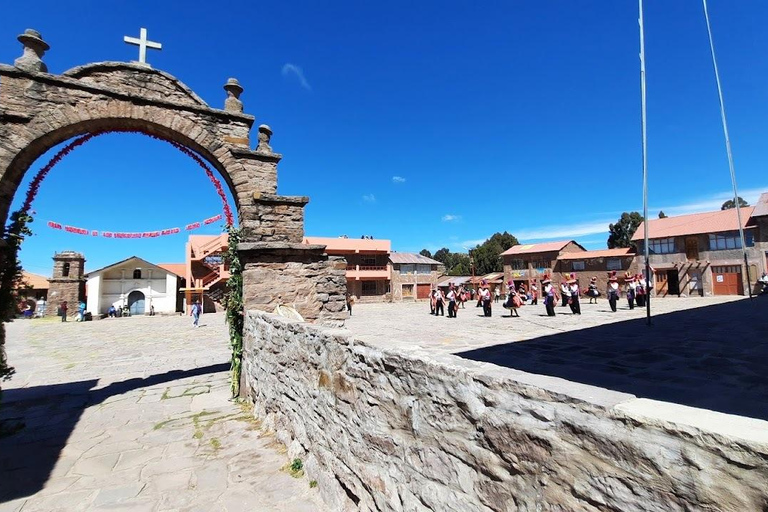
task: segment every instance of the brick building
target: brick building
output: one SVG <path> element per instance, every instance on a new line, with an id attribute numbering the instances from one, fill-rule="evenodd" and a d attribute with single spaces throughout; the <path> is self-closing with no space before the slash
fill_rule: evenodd
<path id="1" fill-rule="evenodd" d="M 389 255 L 389 260 L 391 264 L 391 284 L 392 300 L 396 302 L 429 298 L 430 291 L 437 287 L 438 279 L 444 272 L 445 266 L 437 261 L 419 254 L 411 253 L 400 253 L 394 252 Z"/>
<path id="2" fill-rule="evenodd" d="M 743 295 L 747 293 L 747 277 L 741 245 L 736 209 L 731 209 L 657 219 L 652 219 L 647 222 L 649 233 L 650 264 L 654 270 L 654 294 L 661 296 L 671 295 L 688 296 L 731 295 Z M 755 207 L 740 208 L 740 212 L 745 231 L 749 276 L 754 292 L 758 291 L 756 281 L 768 268 L 768 193 L 763 193 Z M 638 246 L 636 264 L 639 269 L 643 267 L 644 238 L 645 222 L 639 226 L 632 239 Z"/>

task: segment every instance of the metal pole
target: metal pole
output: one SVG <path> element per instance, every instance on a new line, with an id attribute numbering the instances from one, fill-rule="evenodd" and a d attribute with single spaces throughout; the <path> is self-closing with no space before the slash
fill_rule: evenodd
<path id="1" fill-rule="evenodd" d="M 642 163 L 643 185 L 643 207 L 644 229 L 644 245 L 646 306 L 646 311 L 647 325 L 651 326 L 651 309 L 650 304 L 651 300 L 650 291 L 648 286 L 650 282 L 649 245 L 648 190 L 647 177 L 647 162 L 646 99 L 645 56 L 643 11 L 643 0 L 639 0 L 639 7 L 640 59 L 641 97 L 641 121 L 642 143 Z"/>
<path id="2" fill-rule="evenodd" d="M 753 298 L 749 273 L 749 268 L 746 244 L 739 203 L 733 158 L 727 123 L 721 84 L 719 74 L 716 58 L 713 39 L 708 12 L 706 0 L 702 0 L 708 35 L 719 100 L 723 130 L 724 134 L 731 178 L 734 196 L 734 203 L 736 211 L 741 245 L 744 260 L 748 291 L 750 299 Z"/>

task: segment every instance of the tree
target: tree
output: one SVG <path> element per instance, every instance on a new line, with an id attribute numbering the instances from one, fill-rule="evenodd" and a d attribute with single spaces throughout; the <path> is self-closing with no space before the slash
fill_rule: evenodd
<path id="1" fill-rule="evenodd" d="M 608 249 L 616 248 L 635 247 L 631 239 L 637 229 L 644 219 L 638 212 L 624 212 L 616 224 L 609 224 L 609 236 L 607 242 Z"/>
<path id="2" fill-rule="evenodd" d="M 730 199 L 722 203 L 721 210 L 733 209 L 735 206 L 734 200 Z M 738 204 L 740 208 L 747 207 L 749 206 L 749 203 L 739 196 L 737 198 Z"/>
<path id="3" fill-rule="evenodd" d="M 450 257 L 450 250 L 447 248 L 442 248 L 434 253 L 433 258 L 434 259 L 444 264 L 448 267 L 448 261 L 447 261 Z"/>
<path id="4" fill-rule="evenodd" d="M 494 272 L 499 272 L 503 271 L 503 264 L 500 256 L 502 252 L 519 243 L 517 238 L 505 231 L 504 233 L 496 233 L 484 242 L 471 251 L 474 259 L 475 271 L 476 275 L 482 275 Z"/>
<path id="5" fill-rule="evenodd" d="M 660 211 L 658 215 L 659 220 L 660 219 L 667 218 L 667 215 L 662 211 Z"/>
<path id="6" fill-rule="evenodd" d="M 419 254 L 428 258 L 432 258 L 432 255 L 430 251 L 426 249 L 422 249 L 419 253 Z"/>

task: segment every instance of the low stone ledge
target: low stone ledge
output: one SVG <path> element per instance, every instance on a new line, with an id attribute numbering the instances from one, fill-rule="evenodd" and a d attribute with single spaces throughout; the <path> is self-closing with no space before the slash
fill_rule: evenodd
<path id="1" fill-rule="evenodd" d="M 267 153 L 243 147 L 236 147 L 229 149 L 235 157 L 241 159 L 249 159 L 261 161 L 277 163 L 282 159 L 282 154 L 276 153 Z"/>
<path id="2" fill-rule="evenodd" d="M 280 205 L 304 206 L 309 203 L 310 200 L 308 196 L 285 196 L 260 192 L 253 192 L 253 201 L 261 204 Z"/>
<path id="3" fill-rule="evenodd" d="M 264 421 L 289 448 L 289 456 L 303 458 L 309 478 L 316 480 L 330 510 L 562 510 L 617 511 L 762 510 L 768 501 L 768 422 L 640 399 L 631 395 L 462 359 L 457 356 L 428 354 L 422 349 L 396 350 L 356 339 L 347 331 L 300 323 L 250 310 L 246 316 L 243 370 L 246 390 Z"/>
<path id="4" fill-rule="evenodd" d="M 258 252 L 289 251 L 298 251 L 321 252 L 325 251 L 326 245 L 318 244 L 311 244 L 284 242 L 242 242 L 237 245 L 237 250 L 241 252 L 253 251 Z"/>

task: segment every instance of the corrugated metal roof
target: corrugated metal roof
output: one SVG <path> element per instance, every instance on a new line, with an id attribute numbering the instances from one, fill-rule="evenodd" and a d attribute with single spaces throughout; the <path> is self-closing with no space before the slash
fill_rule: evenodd
<path id="1" fill-rule="evenodd" d="M 649 238 L 653 239 L 698 234 L 713 233 L 738 230 L 737 209 L 732 209 L 670 217 L 659 219 L 652 219 L 648 221 L 649 227 Z M 746 224 L 752 214 L 754 207 L 740 208 L 742 222 Z M 639 226 L 631 240 L 636 241 L 644 239 L 644 231 L 646 223 L 644 222 Z"/>
<path id="2" fill-rule="evenodd" d="M 392 252 L 389 257 L 390 261 L 394 264 L 418 264 L 441 265 L 439 261 L 424 256 L 416 253 L 404 253 Z"/>
<path id="3" fill-rule="evenodd" d="M 618 248 L 616 249 L 610 249 L 576 252 L 572 252 L 564 253 L 558 256 L 557 260 L 581 260 L 598 258 L 609 257 L 616 257 L 632 255 L 630 248 Z"/>
<path id="4" fill-rule="evenodd" d="M 452 283 L 457 286 L 469 283 L 473 277 L 469 276 L 444 276 L 438 280 L 437 284 L 439 287 L 448 286 Z"/>
<path id="5" fill-rule="evenodd" d="M 554 252 L 562 250 L 565 246 L 574 241 L 572 240 L 562 240 L 560 241 L 545 242 L 532 244 L 522 244 L 513 246 L 501 254 L 503 255 L 509 255 L 524 254 L 544 252 Z"/>

